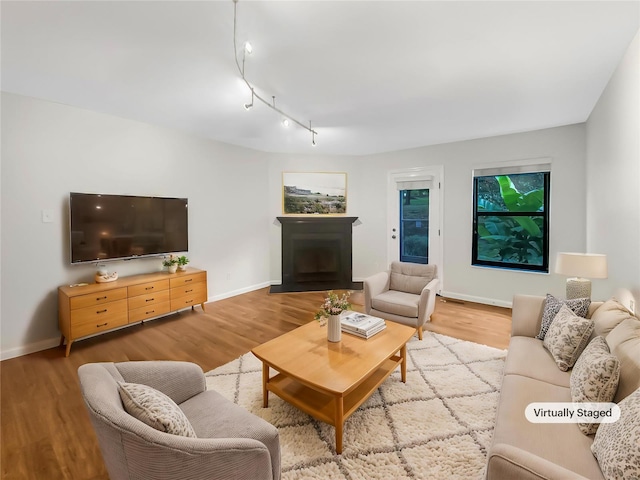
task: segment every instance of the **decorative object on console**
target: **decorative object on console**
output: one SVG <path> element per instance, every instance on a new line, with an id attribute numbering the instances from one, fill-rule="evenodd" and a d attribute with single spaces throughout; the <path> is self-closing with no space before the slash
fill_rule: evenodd
<path id="1" fill-rule="evenodd" d="M 600 279 L 607 278 L 607 264 L 606 255 L 600 254 L 588 254 L 560 252 L 557 255 L 555 272 L 560 274 L 569 276 L 566 282 L 566 298 L 569 299 L 591 297 L 591 278 Z"/>
<path id="2" fill-rule="evenodd" d="M 186 256 L 182 255 L 177 258 L 178 264 L 178 268 L 181 272 L 182 271 L 186 270 L 186 266 L 189 262 L 189 260 Z"/>
<path id="3" fill-rule="evenodd" d="M 283 184 L 283 211 L 285 215 L 291 214 L 298 215 L 328 215 L 345 214 L 347 206 L 346 201 L 347 175 L 343 172 L 283 172 L 282 176 Z"/>
<path id="4" fill-rule="evenodd" d="M 567 305 L 578 317 L 586 317 L 588 312 L 589 306 L 591 302 L 589 298 L 585 298 L 566 300 L 559 299 L 548 293 L 545 300 L 540 330 L 536 338 L 543 340 L 552 322 L 563 305 Z"/>
<path id="5" fill-rule="evenodd" d="M 169 257 L 164 259 L 162 263 L 163 266 L 168 268 L 169 273 L 175 273 L 177 270 L 179 264 L 179 260 L 178 259 L 175 255 L 171 254 Z"/>
<path id="6" fill-rule="evenodd" d="M 110 273 L 105 270 L 100 270 L 96 273 L 95 277 L 95 281 L 98 283 L 106 283 L 114 281 L 118 279 L 118 275 L 117 272 L 114 272 Z"/>

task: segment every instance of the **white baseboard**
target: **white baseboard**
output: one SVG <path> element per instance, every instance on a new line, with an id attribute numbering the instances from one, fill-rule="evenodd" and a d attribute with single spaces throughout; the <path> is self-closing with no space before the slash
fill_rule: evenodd
<path id="1" fill-rule="evenodd" d="M 216 295 L 212 296 L 208 298 L 208 302 L 214 302 L 246 293 L 268 287 L 272 285 L 272 283 L 268 281 L 262 283 L 250 286 Z"/>
<path id="2" fill-rule="evenodd" d="M 445 291 L 441 291 L 440 295 L 448 298 L 466 301 L 483 304 L 497 306 L 501 307 L 512 308 L 512 302 L 488 298 L 474 296 Z"/>
<path id="3" fill-rule="evenodd" d="M 0 360 L 6 360 L 48 349 L 58 346 L 60 341 L 60 336 L 43 340 L 26 345 L 12 348 L 8 350 L 3 350 L 0 354 Z M 63 352 L 62 348 L 60 352 Z"/>

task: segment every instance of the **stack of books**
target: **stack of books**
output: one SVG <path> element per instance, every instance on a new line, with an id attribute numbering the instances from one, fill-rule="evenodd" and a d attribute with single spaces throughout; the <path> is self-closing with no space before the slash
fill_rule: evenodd
<path id="1" fill-rule="evenodd" d="M 341 318 L 341 331 L 365 338 L 369 338 L 378 333 L 386 328 L 385 321 L 381 318 L 376 317 L 360 313 L 354 312 Z"/>

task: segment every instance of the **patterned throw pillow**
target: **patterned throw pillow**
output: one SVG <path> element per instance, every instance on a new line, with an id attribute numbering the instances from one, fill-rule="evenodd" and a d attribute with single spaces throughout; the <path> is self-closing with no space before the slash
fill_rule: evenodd
<path id="1" fill-rule="evenodd" d="M 610 352 L 607 344 L 603 337 L 597 335 L 587 346 L 577 360 L 571 373 L 570 382 L 571 397 L 573 402 L 611 402 L 616 394 L 620 372 L 620 364 L 618 359 Z M 601 423 L 578 423 L 580 430 L 586 435 L 594 434 Z"/>
<path id="2" fill-rule="evenodd" d="M 597 460 L 604 477 L 608 480 L 617 479 L 640 479 L 640 388 L 618 403 L 622 414 L 617 422 L 602 424 L 596 433 L 591 449 Z"/>
<path id="3" fill-rule="evenodd" d="M 539 334 L 535 337 L 538 339 L 543 340 L 552 322 L 563 305 L 568 306 L 578 317 L 586 317 L 591 302 L 589 298 L 584 298 L 565 300 L 558 299 L 552 295 L 547 294 L 543 312 L 541 327 Z"/>
<path id="4" fill-rule="evenodd" d="M 160 431 L 181 436 L 196 438 L 195 431 L 185 415 L 176 403 L 163 393 L 151 387 L 140 384 L 119 382 L 119 391 L 125 411 L 142 422 Z"/>
<path id="5" fill-rule="evenodd" d="M 566 371 L 573 366 L 587 344 L 594 327 L 593 321 L 576 315 L 573 312 L 568 306 L 562 305 L 558 313 L 550 325 L 543 341 L 543 345 L 552 355 L 560 370 Z"/>

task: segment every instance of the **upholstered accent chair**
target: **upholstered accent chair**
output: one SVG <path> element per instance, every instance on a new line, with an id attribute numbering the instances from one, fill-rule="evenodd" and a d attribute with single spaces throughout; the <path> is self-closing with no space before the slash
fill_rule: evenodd
<path id="1" fill-rule="evenodd" d="M 422 340 L 423 326 L 430 319 L 435 307 L 436 290 L 439 283 L 437 276 L 437 267 L 434 263 L 425 265 L 395 261 L 391 263 L 390 270 L 373 275 L 364 280 L 365 310 L 367 314 L 404 324 L 416 328 L 420 340 Z"/>
<path id="2" fill-rule="evenodd" d="M 279 435 L 275 427 L 211 390 L 207 390 L 203 371 L 198 365 L 187 362 L 159 361 L 93 363 L 82 365 L 78 370 L 82 394 L 96 433 L 105 464 L 111 480 L 128 479 L 212 479 L 279 480 L 281 471 Z M 147 385 L 169 397 L 187 417 L 197 438 L 168 433 L 155 428 L 127 413 L 121 399 L 119 382 Z"/>

